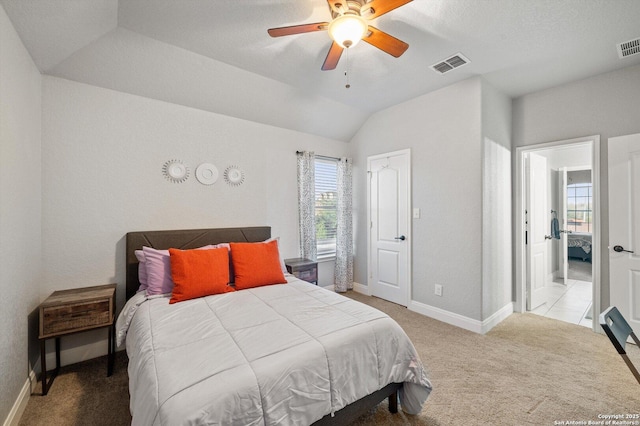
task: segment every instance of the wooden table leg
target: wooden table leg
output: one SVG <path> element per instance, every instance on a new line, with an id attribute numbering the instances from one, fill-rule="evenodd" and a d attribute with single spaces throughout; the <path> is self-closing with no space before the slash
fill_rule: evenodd
<path id="1" fill-rule="evenodd" d="M 47 395 L 48 387 L 47 389 L 46 359 L 46 342 L 45 338 L 40 340 L 41 352 L 41 367 L 42 395 L 45 396 Z"/>
<path id="2" fill-rule="evenodd" d="M 389 407 L 389 411 L 394 414 L 398 412 L 398 395 L 397 391 L 396 391 L 388 397 Z"/>
<path id="3" fill-rule="evenodd" d="M 107 371 L 107 376 L 110 377 L 113 373 L 114 362 L 115 354 L 115 322 L 109 327 L 108 332 L 109 336 L 108 341 L 108 357 L 107 364 L 108 362 Z"/>
<path id="4" fill-rule="evenodd" d="M 61 364 L 60 357 L 60 337 L 56 337 L 55 343 L 56 357 L 56 363 L 55 374 L 56 372 L 56 375 L 59 370 Z"/>
<path id="5" fill-rule="evenodd" d="M 46 354 L 46 339 L 41 339 L 41 366 L 42 372 L 41 376 L 42 380 L 42 395 L 46 396 L 54 380 L 58 373 L 61 364 L 60 359 L 60 337 L 55 337 L 55 346 L 56 364 L 55 368 L 52 372 L 48 382 L 47 379 Z"/>

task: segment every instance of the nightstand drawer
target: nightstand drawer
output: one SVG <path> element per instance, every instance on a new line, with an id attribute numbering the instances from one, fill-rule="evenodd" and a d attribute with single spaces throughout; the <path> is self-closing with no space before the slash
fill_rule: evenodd
<path id="1" fill-rule="evenodd" d="M 294 271 L 293 275 L 302 280 L 309 282 L 316 282 L 317 280 L 317 268 L 314 268 L 309 270 L 304 270 Z"/>
<path id="2" fill-rule="evenodd" d="M 287 271 L 298 279 L 317 284 L 318 280 L 318 266 L 317 262 L 308 259 L 302 258 L 292 258 L 290 259 L 286 259 L 284 260 Z"/>
<path id="3" fill-rule="evenodd" d="M 110 299 L 105 299 L 84 303 L 80 303 L 68 305 L 47 307 L 43 308 L 43 317 L 44 315 L 42 335 L 44 336 L 82 329 L 109 325 L 111 321 Z"/>

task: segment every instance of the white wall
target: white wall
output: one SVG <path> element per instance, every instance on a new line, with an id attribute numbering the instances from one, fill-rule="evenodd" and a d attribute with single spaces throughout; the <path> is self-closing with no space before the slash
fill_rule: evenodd
<path id="1" fill-rule="evenodd" d="M 421 209 L 421 218 L 413 220 L 412 248 L 413 252 L 413 275 L 412 300 L 481 321 L 482 243 L 481 78 L 473 78 L 392 107 L 372 115 L 352 140 L 354 156 L 354 222 L 356 246 L 354 280 L 359 283 L 367 285 L 366 162 L 368 156 L 407 148 L 411 148 L 412 162 L 412 206 Z M 434 296 L 434 283 L 442 284 L 444 288 L 443 297 Z"/>
<path id="2" fill-rule="evenodd" d="M 511 191 L 511 99 L 483 80 L 482 85 L 482 143 L 483 147 L 482 160 L 482 312 L 481 319 L 486 320 L 512 302 L 512 278 Z"/>
<path id="3" fill-rule="evenodd" d="M 640 66 L 634 66 L 524 96 L 513 101 L 513 137 L 514 147 L 525 146 L 546 142 L 570 139 L 584 136 L 601 135 L 600 169 L 601 173 L 601 223 L 602 237 L 600 246 L 601 254 L 601 307 L 607 307 L 609 302 L 609 278 L 608 247 L 609 243 L 608 222 L 609 215 L 608 194 L 608 138 L 640 132 Z"/>
<path id="4" fill-rule="evenodd" d="M 10 416 L 19 418 L 19 413 L 11 412 L 13 404 L 21 393 L 27 396 L 30 389 L 25 387 L 30 367 L 27 335 L 33 331 L 33 312 L 39 303 L 38 287 L 41 280 L 41 159 L 40 147 L 41 133 L 41 76 L 19 38 L 2 7 L 0 7 L 0 272 L 0 381 L 0 424 Z"/>
<path id="5" fill-rule="evenodd" d="M 413 253 L 411 307 L 423 313 L 478 331 L 484 331 L 494 325 L 483 322 L 495 314 L 508 315 L 512 310 L 511 199 L 511 99 L 494 88 L 481 78 L 475 77 L 389 108 L 372 115 L 352 141 L 354 156 L 354 204 L 356 244 L 355 281 L 367 286 L 367 186 L 366 161 L 368 156 L 408 148 L 412 151 L 412 208 L 421 208 L 421 219 L 413 219 L 411 240 Z M 435 283 L 443 285 L 443 296 L 435 296 L 434 289 Z"/>
<path id="6" fill-rule="evenodd" d="M 573 171 L 569 171 L 567 174 L 567 180 L 568 184 L 588 183 L 592 183 L 591 170 L 577 170 Z"/>
<path id="7" fill-rule="evenodd" d="M 346 143 L 233 118 L 209 112 L 47 76 L 43 81 L 43 234 L 44 268 L 47 279 L 39 293 L 44 298 L 54 290 L 118 282 L 118 306 L 122 308 L 125 293 L 124 236 L 128 231 L 264 225 L 271 225 L 273 236 L 280 236 L 283 257 L 298 257 L 296 166 L 295 150 L 311 150 L 324 155 L 345 156 L 349 147 Z M 104 334 L 98 331 L 93 337 L 87 333 L 62 340 L 62 364 L 106 353 Z M 212 162 L 222 173 L 228 165 L 238 165 L 245 173 L 245 182 L 239 187 L 228 186 L 222 178 L 213 186 L 202 186 L 193 177 L 193 169 L 202 162 Z M 163 162 L 179 158 L 190 167 L 191 177 L 182 184 L 168 182 L 161 173 Z M 321 271 L 320 285 L 333 285 L 333 277 Z M 75 348 L 93 342 L 96 349 Z"/>
<path id="8" fill-rule="evenodd" d="M 348 141 L 367 118 L 367 113 L 356 108 L 309 92 L 301 88 L 306 82 L 304 73 L 300 73 L 300 82 L 291 84 L 278 81 L 143 35 L 118 27 L 77 51 L 47 71 L 48 74 L 96 86 L 156 99 L 176 104 L 189 105 L 199 109 L 262 123 L 270 123 L 281 127 L 344 141 Z M 342 81 L 331 89 L 342 87 Z"/>

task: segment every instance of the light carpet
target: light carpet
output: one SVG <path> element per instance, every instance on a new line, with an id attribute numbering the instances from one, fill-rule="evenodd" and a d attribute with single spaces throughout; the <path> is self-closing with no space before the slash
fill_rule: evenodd
<path id="1" fill-rule="evenodd" d="M 384 311 L 397 321 L 411 338 L 428 370 L 434 389 L 420 415 L 412 416 L 404 413 L 390 414 L 385 401 L 358 420 L 354 425 L 554 425 L 601 420 L 601 416 L 618 414 L 629 415 L 640 413 L 640 387 L 606 337 L 586 328 L 531 314 L 513 314 L 485 335 L 480 335 L 431 319 L 384 300 L 349 292 L 348 296 Z M 65 367 L 61 371 L 47 396 L 41 397 L 39 387 L 30 400 L 19 425 L 125 425 L 130 423 L 126 354 L 118 352 L 115 374 L 107 379 L 105 357 Z M 629 351 L 638 366 L 640 362 L 637 348 L 631 347 Z"/>

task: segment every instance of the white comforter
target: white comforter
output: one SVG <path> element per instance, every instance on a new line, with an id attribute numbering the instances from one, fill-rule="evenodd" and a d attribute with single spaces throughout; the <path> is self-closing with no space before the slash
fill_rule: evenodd
<path id="1" fill-rule="evenodd" d="M 419 413 L 432 388 L 413 345 L 397 323 L 380 311 L 322 288 L 288 276 L 289 284 L 267 286 L 207 297 L 168 305 L 169 297 L 146 298 L 143 291 L 130 299 L 118 320 L 118 345 L 125 338 L 129 358 L 130 406 L 134 425 L 302 425 L 309 424 L 393 382 L 405 382 L 400 398 L 402 409 L 409 413 Z"/>

